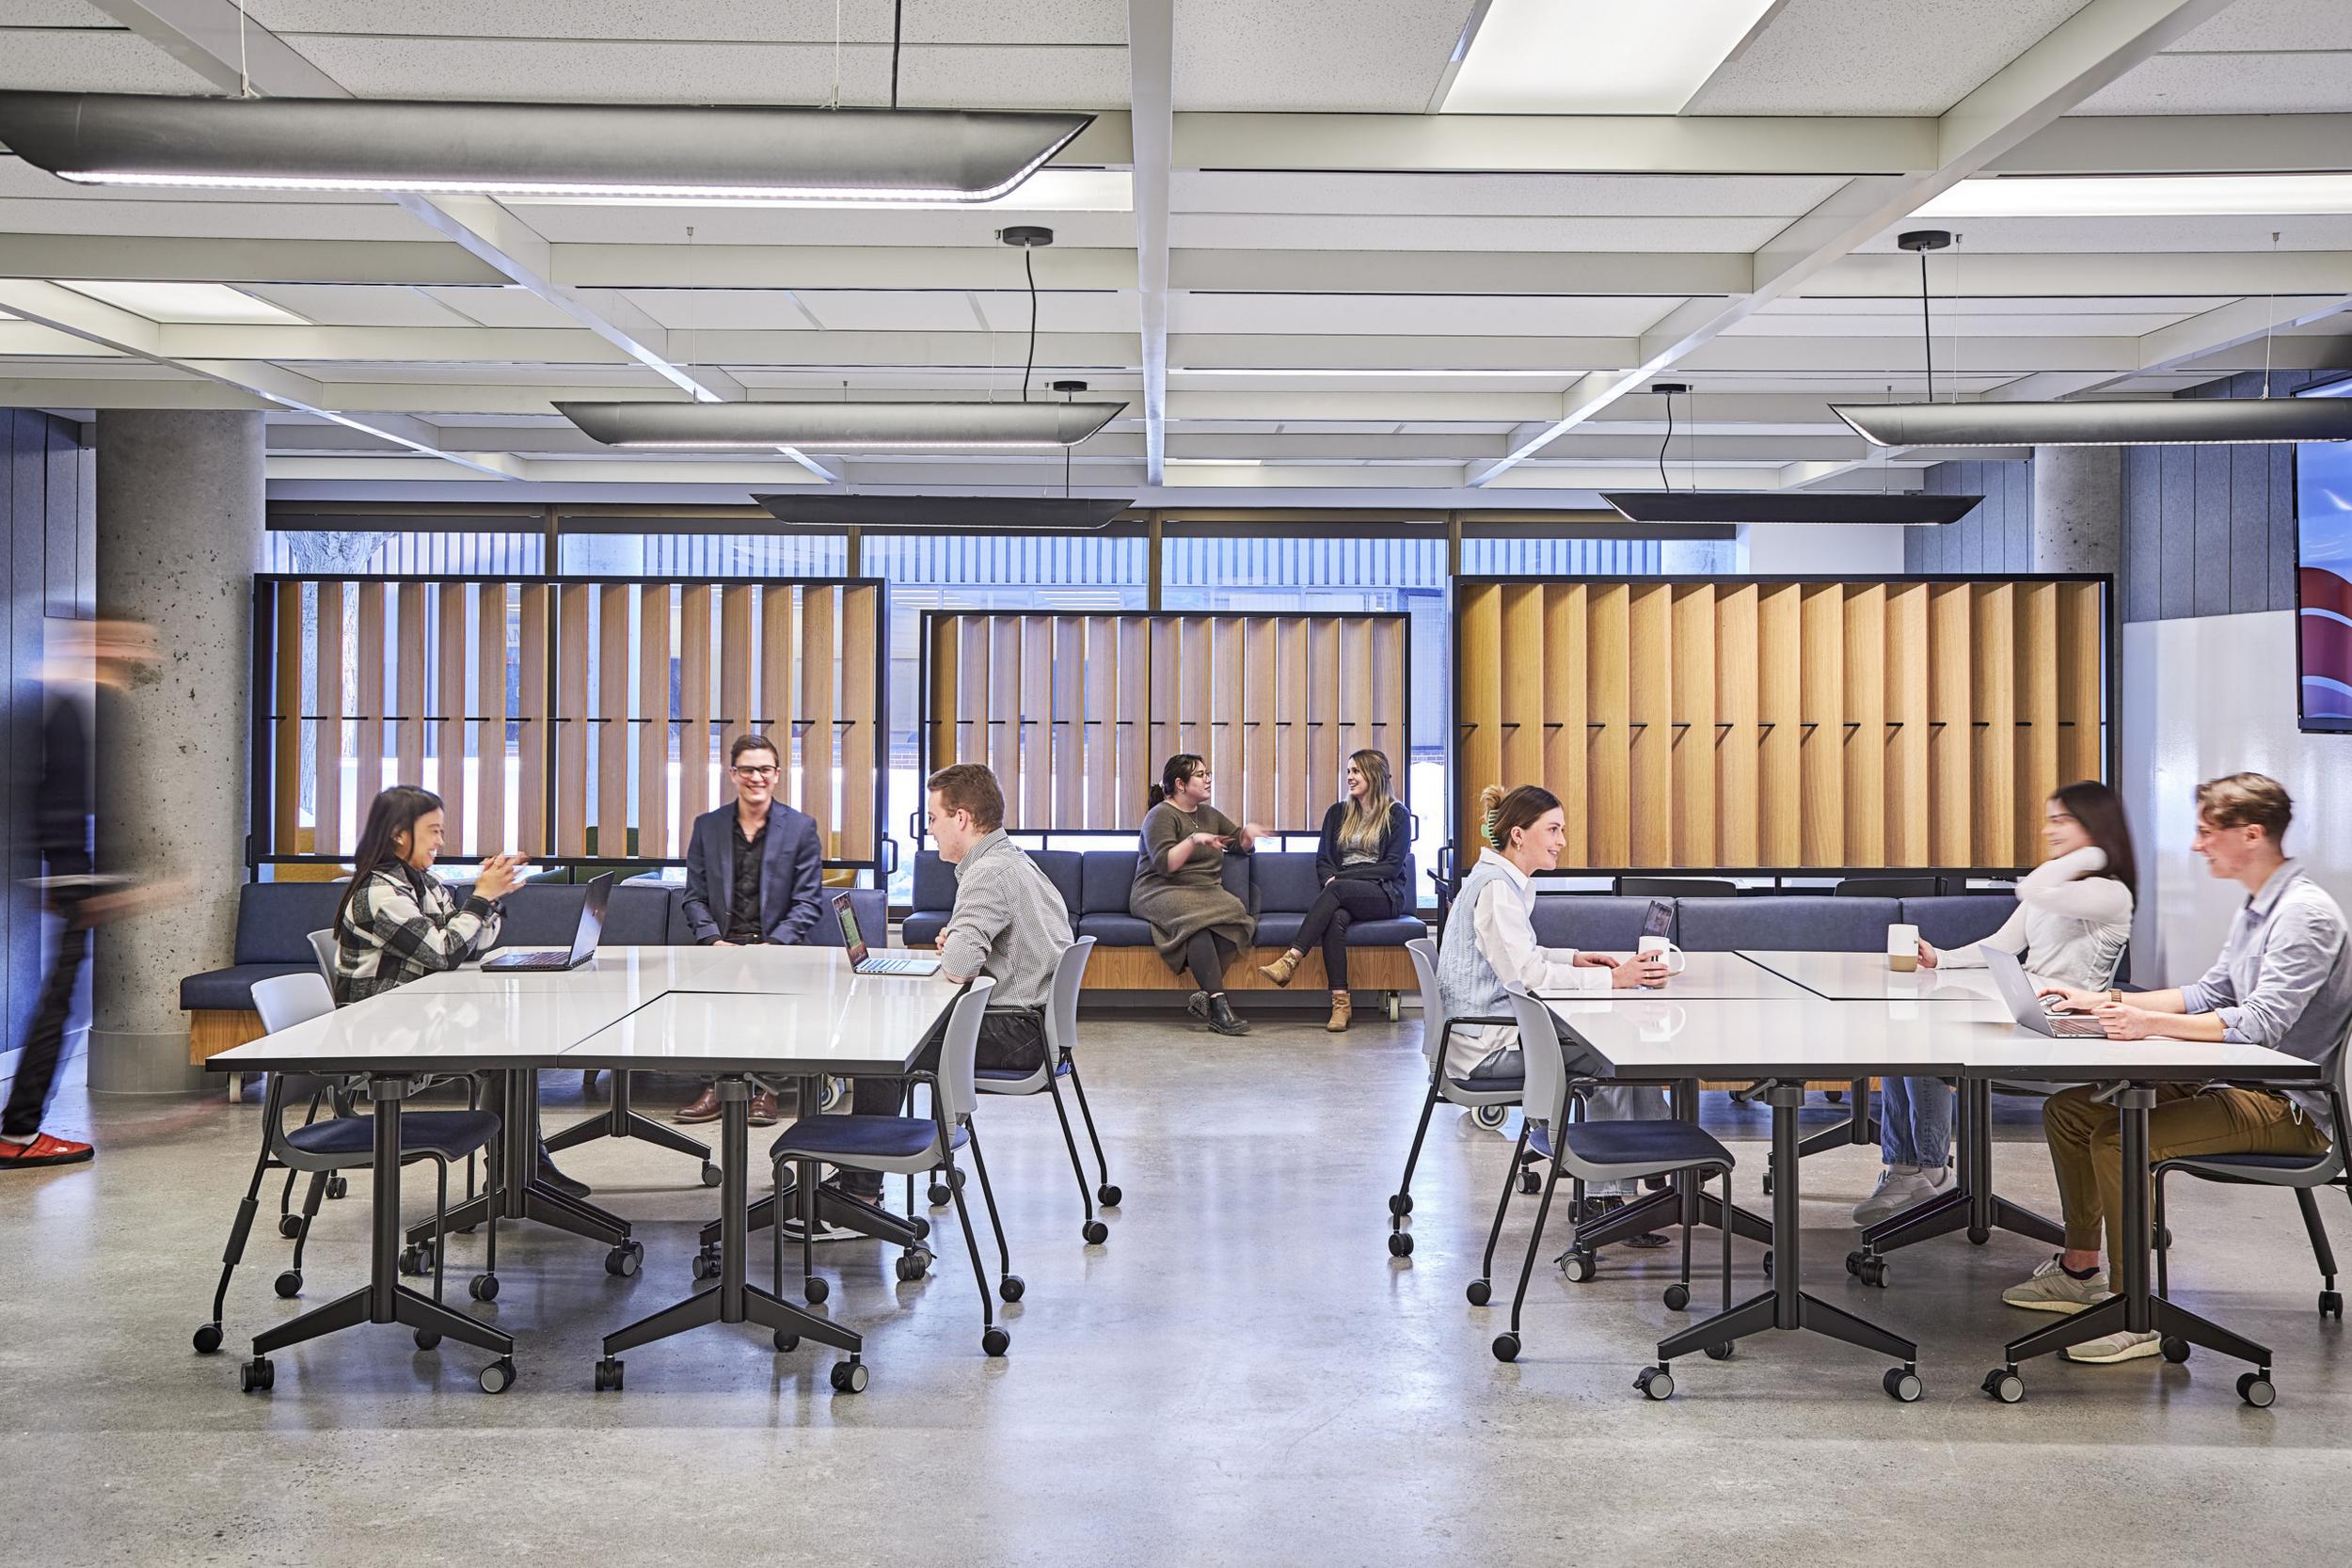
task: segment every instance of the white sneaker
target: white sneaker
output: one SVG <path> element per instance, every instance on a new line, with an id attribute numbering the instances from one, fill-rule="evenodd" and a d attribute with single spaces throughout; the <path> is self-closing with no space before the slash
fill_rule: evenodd
<path id="1" fill-rule="evenodd" d="M 1925 1174 L 1917 1165 L 1891 1164 L 1883 1168 L 1872 1192 L 1852 1210 L 1852 1218 L 1855 1225 L 1867 1227 L 1887 1217 L 1916 1200 Z"/>
<path id="2" fill-rule="evenodd" d="M 823 1244 L 838 1242 L 866 1239 L 862 1232 L 834 1225 L 820 1218 L 811 1237 L 812 1244 Z M 798 1215 L 791 1215 L 784 1219 L 781 1225 L 781 1234 L 786 1243 L 797 1245 L 802 1238 L 803 1223 Z"/>
<path id="3" fill-rule="evenodd" d="M 2109 1364 L 2159 1354 L 2161 1350 L 2161 1335 L 2153 1331 L 2138 1333 L 2126 1330 L 2067 1348 L 2063 1354 L 2068 1360 L 2082 1363 Z"/>
<path id="4" fill-rule="evenodd" d="M 2021 1308 L 2071 1315 L 2102 1302 L 2112 1293 L 2105 1269 L 2087 1280 L 2077 1280 L 2061 1266 L 2060 1255 L 2055 1254 L 2037 1268 L 2027 1280 L 2005 1290 L 2001 1297 L 2005 1304 Z"/>

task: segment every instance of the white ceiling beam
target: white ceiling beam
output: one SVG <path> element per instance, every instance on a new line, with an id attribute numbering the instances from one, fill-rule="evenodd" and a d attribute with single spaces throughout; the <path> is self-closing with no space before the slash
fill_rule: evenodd
<path id="1" fill-rule="evenodd" d="M 739 486 L 823 484 L 799 464 L 779 457 L 775 463 L 727 461 L 708 463 L 654 460 L 502 459 L 512 471 L 503 476 L 538 483 L 590 482 L 634 484 L 708 483 Z M 266 459 L 266 477 L 272 481 L 338 480 L 462 483 L 465 477 L 411 458 L 354 455 L 323 457 L 271 456 Z"/>
<path id="2" fill-rule="evenodd" d="M 1467 172 L 1726 173 L 1803 174 L 1919 173 L 1936 167 L 1937 121 L 1926 118 L 1736 117 L 1189 113 L 1175 116 L 1174 166 L 1184 169 Z"/>
<path id="3" fill-rule="evenodd" d="M 2263 342 L 2275 332 L 2286 334 L 2352 309 L 2352 287 L 2333 296 L 2243 297 L 2132 340 L 2131 365 L 2122 369 L 2084 367 L 2024 376 L 1987 393 L 1988 402 L 2049 401 L 2096 392 L 2136 376 L 2202 367 L 2199 362 Z M 2341 354 L 2327 340 L 2280 337 L 2272 347 L 2270 360 L 2277 369 L 2327 368 L 2341 362 Z M 2262 357 L 2249 355 L 2247 364 L 2231 363 L 2228 370 L 2258 368 Z M 2226 372 L 2223 367 L 2213 366 L 2217 375 Z"/>
<path id="4" fill-rule="evenodd" d="M 1168 296 L 1170 283 L 1169 224 L 1169 170 L 1173 156 L 1173 0 L 1128 0 L 1127 32 L 1130 76 L 1130 124 L 1134 159 L 1132 204 L 1136 231 L 1136 285 L 1137 289 L 1148 483 L 1159 484 L 1164 479 L 1169 342 Z"/>
<path id="5" fill-rule="evenodd" d="M 1971 298 L 2082 298 L 2087 300 L 2191 296 L 2233 297 L 2275 286 L 2281 294 L 2321 294 L 2352 292 L 2352 251 L 2287 251 L 2080 253 L 1983 253 L 1967 244 L 1964 223 L 1959 259 L 1941 261 L 1933 290 L 1939 305 L 1953 286 Z M 1892 250 L 1851 255 L 1824 267 L 1792 293 L 1792 297 L 1918 300 L 1919 268 L 1915 256 Z"/>
<path id="6" fill-rule="evenodd" d="M 681 244 L 564 244 L 554 245 L 549 265 L 558 283 L 578 289 L 682 288 L 723 289 L 1010 291 L 1023 287 L 1017 262 L 1009 273 L 1004 246 L 857 246 L 696 245 L 690 259 Z M 1118 292 L 1136 287 L 1136 252 L 1123 247 L 1067 246 L 1056 244 L 1051 290 L 1041 284 L 1041 293 L 1070 291 Z"/>
<path id="7" fill-rule="evenodd" d="M 2093 0 L 2011 61 L 1933 122 L 1932 152 L 1926 169 L 1855 178 L 1757 251 L 1754 292 L 1723 302 L 1692 300 L 1644 337 L 1645 357 L 1629 371 L 1582 389 L 1549 434 L 1509 452 L 1470 478 L 1474 487 L 1487 484 L 1595 412 L 1651 380 L 1755 311 L 1804 285 L 1810 277 L 2020 143 L 2222 9 L 2231 0 Z"/>
<path id="8" fill-rule="evenodd" d="M 1470 251 L 1177 249 L 1172 255 L 1171 286 L 1188 292 L 1345 294 L 1681 296 L 1745 293 L 1753 284 L 1753 260 L 1747 253 L 1572 253 Z"/>
<path id="9" fill-rule="evenodd" d="M 2346 148 L 2352 148 L 2352 113 L 2257 115 L 2086 116 L 2065 118 L 2039 132 L 1987 166 L 1987 173 L 2079 175 L 2341 172 L 2347 166 Z"/>
<path id="10" fill-rule="evenodd" d="M 50 278 L 157 280 L 238 284 L 299 283 L 400 285 L 501 285 L 507 278 L 454 245 L 426 241 L 269 240 L 0 232 L 0 277 Z"/>

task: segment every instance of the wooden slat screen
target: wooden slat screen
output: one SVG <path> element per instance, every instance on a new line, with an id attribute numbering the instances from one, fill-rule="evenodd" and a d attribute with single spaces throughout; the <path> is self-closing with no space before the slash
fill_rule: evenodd
<path id="1" fill-rule="evenodd" d="M 1486 784 L 1543 783 L 1563 800 L 1571 828 L 1563 869 L 2013 868 L 2039 861 L 2042 801 L 2064 782 L 2106 776 L 2108 583 L 2094 578 L 1817 580 L 1668 579 L 1555 581 L 1456 579 L 1454 841 L 1465 846 L 1477 829 L 1476 796 Z"/>
<path id="2" fill-rule="evenodd" d="M 1224 811 L 1287 832 L 1313 832 L 1338 789 L 1344 756 L 1364 746 L 1386 752 L 1402 790 L 1408 755 L 1408 625 L 1405 615 L 1276 615 L 1144 612 L 1040 614 L 934 611 L 926 615 L 924 757 L 929 769 L 965 760 L 990 764 L 1006 788 L 1009 827 L 1034 832 L 1123 832 L 1136 827 L 1166 755 L 1191 751 L 1208 758 Z"/>
<path id="3" fill-rule="evenodd" d="M 255 607 L 272 627 L 272 663 L 257 683 L 256 715 L 267 727 L 272 777 L 260 783 L 257 858 L 341 857 L 354 848 L 368 802 L 385 784 L 420 781 L 444 797 L 451 824 L 445 853 L 469 858 L 510 847 L 534 855 L 614 861 L 679 859 L 687 820 L 733 796 L 725 755 L 734 736 L 758 729 L 778 742 L 786 768 L 778 797 L 818 819 L 829 859 L 869 863 L 879 859 L 882 816 L 881 761 L 886 754 L 883 587 L 871 579 L 664 582 L 607 580 L 507 581 L 257 578 Z M 315 781 L 308 828 L 302 824 L 305 759 Z"/>

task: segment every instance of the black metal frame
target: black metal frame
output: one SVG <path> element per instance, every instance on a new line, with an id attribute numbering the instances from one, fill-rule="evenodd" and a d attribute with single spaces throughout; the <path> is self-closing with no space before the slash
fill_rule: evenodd
<path id="1" fill-rule="evenodd" d="M 2301 444 L 2295 444 L 2290 455 L 2293 503 L 2296 509 L 2296 608 L 2297 618 L 2296 641 L 2297 732 L 2308 734 L 2352 734 L 2352 719 L 2314 718 L 2307 712 L 2303 698 L 2305 670 L 2301 622 L 2302 603 L 2301 573 L 2303 564 L 2303 522 L 2300 504 L 2302 486 L 2300 470 Z M 2339 377 L 2329 381 L 2314 382 L 2312 386 L 2326 386 L 2346 378 Z"/>
<path id="2" fill-rule="evenodd" d="M 935 770 L 935 721 L 931 678 L 932 624 L 935 617 L 1008 614 L 1060 614 L 1064 611 L 967 610 L 942 608 L 921 611 L 918 646 L 918 683 L 917 753 L 923 777 Z M 1406 766 L 1394 771 L 1398 800 L 1411 810 L 1409 796 L 1412 700 L 1412 633 L 1410 613 L 1403 610 L 1311 611 L 1316 619 L 1345 621 L 1396 620 L 1403 623 L 1405 656 L 1400 673 L 1406 734 L 1400 749 Z M 1023 824 L 1007 830 L 1018 838 L 1037 838 L 1047 848 L 1053 836 L 1078 837 L 1120 836 L 1133 830 Z M 1267 611 L 1123 610 L 1067 612 L 1095 615 L 1141 616 L 1156 621 L 1228 616 L 1264 616 Z M 1280 838 L 1320 836 L 1320 821 L 1311 826 L 1269 828 L 1270 836 Z M 919 811 L 909 821 L 915 852 L 920 854 L 928 835 Z"/>
<path id="3" fill-rule="evenodd" d="M 873 857 L 823 861 L 826 868 L 871 871 L 882 886 L 898 867 L 896 846 L 889 833 L 887 791 L 890 769 L 888 583 L 883 578 L 865 576 L 808 578 L 635 576 L 580 574 L 505 575 L 351 574 L 307 572 L 253 574 L 250 606 L 252 647 L 248 677 L 248 705 L 251 728 L 246 860 L 248 879 L 258 880 L 262 865 L 342 865 L 343 856 L 262 852 L 272 841 L 270 808 L 276 784 L 271 726 L 286 716 L 275 712 L 273 689 L 276 654 L 275 595 L 280 584 L 327 580 L 394 584 L 476 585 L 517 583 L 527 589 L 626 585 L 641 587 L 707 586 L 772 589 L 869 588 L 876 590 L 874 835 Z M 555 868 L 630 866 L 645 869 L 685 865 L 684 858 L 614 854 L 563 856 L 551 854 L 533 856 L 535 864 Z M 557 784 L 550 748 L 543 804 L 552 838 Z M 568 721 L 555 714 L 557 662 L 549 657 L 547 699 L 549 726 Z M 479 857 L 448 856 L 447 863 L 469 863 Z M 428 724 L 447 717 L 429 713 L 419 717 Z M 303 723 L 316 721 L 318 715 L 293 715 Z M 388 714 L 379 717 L 388 723 L 403 716 Z M 727 721 L 714 714 L 714 727 Z"/>

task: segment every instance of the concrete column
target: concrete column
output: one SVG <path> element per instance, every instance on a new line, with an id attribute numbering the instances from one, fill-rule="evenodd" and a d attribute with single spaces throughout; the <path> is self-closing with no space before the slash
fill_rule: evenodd
<path id="1" fill-rule="evenodd" d="M 2038 572 L 2119 573 L 2123 534 L 2122 451 L 2115 447 L 2037 447 L 2033 458 L 2033 569 Z"/>
<path id="2" fill-rule="evenodd" d="M 101 927 L 95 946 L 88 1081 L 94 1092 L 165 1093 L 200 1086 L 203 1075 L 188 1064 L 188 1023 L 177 1002 L 180 978 L 230 962 L 246 832 L 251 576 L 261 563 L 264 519 L 263 420 L 257 411 L 100 411 L 96 428 L 97 598 L 101 612 L 147 621 L 155 627 L 159 662 L 130 689 L 101 694 L 97 737 L 96 841 L 100 868 L 178 884 L 183 892 L 157 910 Z"/>

